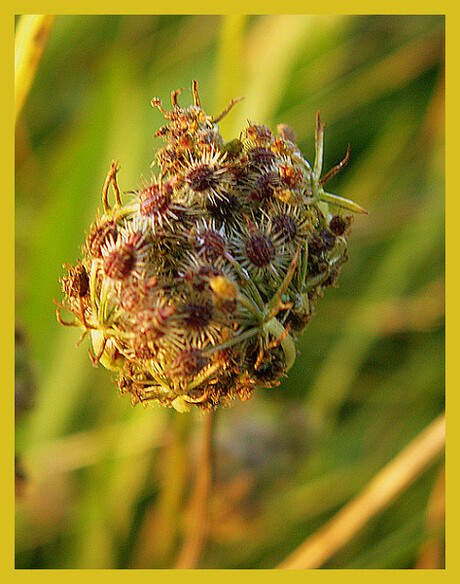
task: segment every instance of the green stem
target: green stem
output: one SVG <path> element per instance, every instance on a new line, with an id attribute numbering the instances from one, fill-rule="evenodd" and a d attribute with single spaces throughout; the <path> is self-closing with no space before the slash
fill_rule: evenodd
<path id="1" fill-rule="evenodd" d="M 253 302 L 243 294 L 242 293 L 238 293 L 237 298 L 240 303 L 255 317 L 257 321 L 261 321 L 263 317 L 261 312 Z"/>
<path id="2" fill-rule="evenodd" d="M 203 433 L 203 441 L 196 475 L 197 477 L 191 501 L 191 522 L 182 548 L 175 566 L 176 569 L 193 569 L 198 566 L 206 538 L 208 525 L 207 516 L 212 478 L 212 440 L 214 432 L 215 422 L 215 411 L 211 410 L 205 413 Z"/>
<path id="3" fill-rule="evenodd" d="M 249 338 L 258 334 L 260 330 L 260 327 L 254 327 L 250 329 L 231 339 L 220 345 L 212 347 L 212 348 L 206 351 L 206 354 L 210 354 L 218 351 L 226 349 L 236 344 L 238 344 Z"/>
<path id="4" fill-rule="evenodd" d="M 54 17 L 53 15 L 22 15 L 17 28 L 15 42 L 15 118 L 17 120 L 21 111 L 33 82 L 43 50 L 47 41 Z"/>
<path id="5" fill-rule="evenodd" d="M 315 192 L 315 188 L 319 183 L 319 181 L 322 170 L 323 155 L 324 139 L 324 126 L 321 124 L 319 112 L 317 115 L 316 133 L 315 136 L 315 158 L 313 170 L 313 176 L 312 185 Z"/>
<path id="6" fill-rule="evenodd" d="M 239 276 L 243 279 L 253 296 L 255 301 L 260 309 L 262 310 L 264 306 L 264 302 L 257 287 L 254 283 L 250 278 L 246 271 L 230 254 L 226 254 L 225 257 L 232 265 L 235 269 Z"/>
<path id="7" fill-rule="evenodd" d="M 190 428 L 190 417 L 179 415 L 175 412 L 171 412 L 166 438 L 166 443 L 160 459 L 157 471 L 161 481 L 159 498 L 157 503 L 147 512 L 145 521 L 138 539 L 138 546 L 134 554 L 133 567 L 138 568 L 165 567 L 171 559 L 177 536 L 177 532 L 188 470 L 188 458 L 186 450 Z"/>

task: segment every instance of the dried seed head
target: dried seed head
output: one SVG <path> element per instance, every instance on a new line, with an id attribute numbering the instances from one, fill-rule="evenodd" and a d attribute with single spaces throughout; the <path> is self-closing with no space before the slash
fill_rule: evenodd
<path id="1" fill-rule="evenodd" d="M 137 313 L 135 321 L 135 328 L 146 341 L 151 342 L 155 342 L 165 334 L 167 321 L 171 313 L 168 310 L 157 307 L 156 309 L 147 309 Z"/>
<path id="2" fill-rule="evenodd" d="M 363 210 L 355 203 L 324 191 L 323 184 L 348 161 L 348 156 L 322 179 L 318 175 L 322 166 L 324 126 L 318 121 L 316 133 L 317 160 L 311 165 L 303 158 L 291 129 L 280 124 L 277 137 L 265 126 L 249 122 L 238 138 L 225 143 L 216 124 L 238 100 L 233 100 L 220 115 L 212 117 L 203 110 L 195 81 L 192 86 L 193 104 L 184 108 L 179 103 L 180 90 L 171 92 L 171 110 L 165 110 L 157 97 L 152 101 L 168 122 L 156 133 L 166 141 L 154 157 L 159 174 L 134 192 L 135 198 L 124 205 L 114 175 L 119 167 L 112 163 L 101 196 L 105 214 L 94 221 L 84 246 L 82 261 L 75 266 L 67 266 L 68 274 L 60 280 L 65 299 L 58 309 L 58 321 L 89 331 L 93 345 L 92 360 L 118 373 L 120 391 L 131 394 L 132 403 L 155 401 L 182 411 L 191 405 L 210 409 L 233 398 L 248 399 L 256 386 L 275 387 L 295 360 L 295 344 L 312 315 L 314 305 L 326 287 L 335 284 L 341 264 L 347 259 L 346 239 L 352 218 L 331 213 L 329 206 L 354 212 Z M 108 187 L 113 185 L 117 203 L 112 209 L 107 203 Z M 59 308 L 70 310 L 76 317 L 72 323 L 60 318 Z"/>
<path id="3" fill-rule="evenodd" d="M 290 189 L 296 189 L 302 186 L 302 182 L 306 179 L 303 171 L 298 167 L 288 163 L 285 163 L 280 165 L 278 170 L 279 174 L 280 181 L 283 187 Z"/>
<path id="4" fill-rule="evenodd" d="M 325 229 L 320 231 L 320 236 L 322 243 L 322 247 L 327 250 L 332 250 L 335 244 L 335 242 L 336 238 L 334 234 L 329 232 L 329 231 Z"/>
<path id="5" fill-rule="evenodd" d="M 193 241 L 196 252 L 207 262 L 212 264 L 219 261 L 224 255 L 227 248 L 227 244 L 225 234 L 222 229 L 217 231 L 214 222 L 210 222 L 209 224 L 205 223 L 198 225 L 194 233 Z"/>
<path id="6" fill-rule="evenodd" d="M 224 254 L 226 247 L 226 243 L 223 236 L 215 230 L 209 230 L 202 232 L 198 235 L 198 250 L 203 252 L 204 256 L 209 262 L 217 259 Z"/>
<path id="7" fill-rule="evenodd" d="M 197 201 L 204 202 L 208 199 L 215 200 L 221 199 L 225 200 L 231 183 L 231 175 L 228 173 L 225 161 L 225 154 L 214 148 L 207 148 L 203 152 L 200 158 L 188 165 L 185 176 L 185 182 L 193 195 L 190 201 L 192 203 Z"/>
<path id="8" fill-rule="evenodd" d="M 155 358 L 156 352 L 148 343 L 145 338 L 145 337 L 141 336 L 137 337 L 133 340 L 133 353 L 136 360 L 146 362 Z"/>

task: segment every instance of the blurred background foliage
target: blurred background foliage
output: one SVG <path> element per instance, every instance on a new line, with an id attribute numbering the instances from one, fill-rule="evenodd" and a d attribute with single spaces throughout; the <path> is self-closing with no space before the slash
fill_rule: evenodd
<path id="1" fill-rule="evenodd" d="M 157 407 L 131 407 L 128 399 L 120 397 L 108 371 L 90 365 L 87 339 L 76 349 L 79 332 L 58 326 L 52 298 L 61 299 L 59 280 L 64 262 L 76 263 L 85 234 L 100 204 L 101 189 L 112 159 L 120 159 L 120 189 L 137 189 L 162 141 L 152 137 L 163 122 L 161 114 L 149 104 L 154 95 L 168 103 L 170 91 L 185 86 L 180 103 L 191 104 L 191 79 L 197 78 L 204 109 L 217 115 L 232 97 L 245 96 L 220 125 L 225 139 L 236 137 L 247 119 L 275 128 L 281 121 L 295 129 L 299 146 L 310 162 L 314 156 L 315 115 L 319 110 L 326 127 L 325 170 L 342 159 L 350 142 L 351 164 L 331 182 L 329 189 L 366 207 L 371 215 L 355 217 L 349 248 L 350 261 L 341 269 L 340 288 L 328 290 L 303 338 L 296 364 L 279 388 L 258 390 L 250 401 L 218 411 L 215 439 L 215 475 L 210 504 L 209 537 L 200 566 L 208 568 L 273 568 L 347 502 L 444 408 L 444 42 L 445 24 L 443 16 L 56 16 L 31 90 L 16 127 L 16 445 L 17 461 L 16 568 L 171 568 L 190 520 L 188 505 L 202 423 L 201 413 L 182 414 Z M 440 459 L 326 563 L 324 568 L 392 568 L 443 567 L 443 463 Z"/>

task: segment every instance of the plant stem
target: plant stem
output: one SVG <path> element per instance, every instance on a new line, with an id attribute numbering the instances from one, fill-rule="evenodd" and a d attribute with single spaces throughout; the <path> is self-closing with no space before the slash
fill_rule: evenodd
<path id="1" fill-rule="evenodd" d="M 175 566 L 176 569 L 193 569 L 198 566 L 205 541 L 207 533 L 207 515 L 209 498 L 212 478 L 212 439 L 215 422 L 215 411 L 211 410 L 205 414 L 204 422 L 202 447 L 198 463 L 197 476 L 193 494 L 191 501 L 191 523 L 182 548 Z"/>
<path id="2" fill-rule="evenodd" d="M 30 89 L 44 48 L 47 40 L 54 17 L 53 15 L 22 15 L 17 28 L 15 42 L 15 119 L 17 120 L 20 112 Z"/>
<path id="3" fill-rule="evenodd" d="M 170 422 L 167 431 L 165 448 L 159 459 L 158 473 L 160 477 L 161 485 L 158 502 L 147 511 L 144 525 L 140 534 L 138 546 L 134 554 L 132 568 L 138 568 L 165 567 L 171 560 L 176 541 L 178 520 L 181 510 L 186 481 L 188 462 L 186 448 L 190 427 L 190 417 L 186 415 L 178 415 L 176 411 L 171 411 Z"/>
<path id="4" fill-rule="evenodd" d="M 360 493 L 334 516 L 319 530 L 308 538 L 276 568 L 281 569 L 311 569 L 318 568 L 322 565 L 341 548 L 375 515 L 389 505 L 392 500 L 412 483 L 421 472 L 443 452 L 445 441 L 445 415 L 441 414 L 401 452 L 380 471 Z"/>

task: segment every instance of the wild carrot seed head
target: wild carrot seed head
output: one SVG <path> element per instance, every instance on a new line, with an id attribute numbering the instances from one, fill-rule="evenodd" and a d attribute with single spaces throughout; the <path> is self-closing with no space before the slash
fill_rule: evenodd
<path id="1" fill-rule="evenodd" d="M 103 190 L 104 216 L 96 218 L 83 247 L 83 256 L 76 266 L 67 266 L 68 275 L 60 279 L 64 295 L 63 305 L 58 303 L 58 317 L 64 323 L 59 308 L 69 310 L 75 317 L 74 323 L 90 333 L 93 344 L 92 361 L 117 371 L 119 391 L 130 394 L 133 403 L 153 401 L 182 410 L 190 407 L 213 408 L 234 398 L 247 400 L 258 385 L 277 386 L 295 359 L 296 343 L 311 317 L 314 304 L 327 286 L 335 284 L 341 266 L 347 258 L 346 238 L 350 230 L 351 216 L 345 212 L 357 212 L 360 208 L 350 201 L 324 191 L 321 179 L 312 170 L 320 164 L 311 164 L 303 156 L 295 143 L 294 131 L 280 123 L 277 136 L 265 125 L 248 122 L 238 137 L 225 143 L 216 124 L 238 100 L 233 100 L 221 114 L 213 117 L 203 111 L 195 82 L 192 84 L 193 105 L 181 106 L 181 91 L 172 91 L 171 109 L 165 109 L 157 97 L 151 103 L 163 113 L 167 123 L 157 131 L 166 144 L 157 150 L 154 163 L 157 173 L 135 193 L 135 198 L 123 205 L 117 182 L 117 165 L 113 162 Z M 317 152 L 321 153 L 324 129 L 318 119 L 315 139 Z M 115 189 L 116 207 L 109 207 L 108 187 Z"/>

